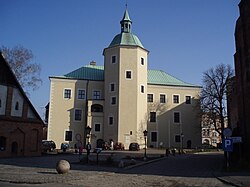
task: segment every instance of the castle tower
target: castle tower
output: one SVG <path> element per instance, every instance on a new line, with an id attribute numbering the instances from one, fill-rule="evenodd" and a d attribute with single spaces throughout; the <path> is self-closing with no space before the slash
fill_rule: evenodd
<path id="1" fill-rule="evenodd" d="M 121 26 L 121 34 L 116 35 L 108 47 L 104 49 L 103 53 L 104 57 L 104 66 L 105 74 L 104 72 L 105 90 L 105 103 L 104 126 L 104 139 L 106 140 L 113 139 L 114 142 L 123 142 L 126 149 L 131 142 L 137 142 L 142 144 L 144 141 L 142 132 L 147 128 L 146 124 L 147 108 L 147 75 L 148 51 L 143 46 L 138 37 L 132 34 L 132 22 L 126 8 L 123 18 L 120 22 Z"/>

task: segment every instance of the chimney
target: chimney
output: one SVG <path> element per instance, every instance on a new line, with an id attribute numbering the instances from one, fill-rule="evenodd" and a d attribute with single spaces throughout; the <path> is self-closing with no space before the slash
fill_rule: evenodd
<path id="1" fill-rule="evenodd" d="M 95 61 L 91 61 L 90 64 L 90 65 L 95 66 L 96 64 L 96 62 Z"/>

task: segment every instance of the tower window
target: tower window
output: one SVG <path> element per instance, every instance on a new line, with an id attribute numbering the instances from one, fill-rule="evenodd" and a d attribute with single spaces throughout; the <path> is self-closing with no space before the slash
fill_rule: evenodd
<path id="1" fill-rule="evenodd" d="M 113 92 L 115 91 L 115 85 L 116 84 L 112 83 L 110 85 L 110 91 Z"/>
<path id="2" fill-rule="evenodd" d="M 109 125 L 113 125 L 114 119 L 113 117 L 109 117 Z"/>
<path id="3" fill-rule="evenodd" d="M 111 98 L 111 104 L 114 105 L 116 104 L 116 97 L 114 96 L 112 97 Z"/>
<path id="4" fill-rule="evenodd" d="M 144 65 L 144 58 L 141 58 L 141 65 Z"/>
<path id="5" fill-rule="evenodd" d="M 141 85 L 141 93 L 144 93 L 144 87 L 145 86 Z"/>
<path id="6" fill-rule="evenodd" d="M 126 71 L 126 79 L 132 79 L 132 71 Z"/>
<path id="7" fill-rule="evenodd" d="M 115 63 L 116 63 L 116 56 L 112 56 L 112 61 L 110 62 Z"/>

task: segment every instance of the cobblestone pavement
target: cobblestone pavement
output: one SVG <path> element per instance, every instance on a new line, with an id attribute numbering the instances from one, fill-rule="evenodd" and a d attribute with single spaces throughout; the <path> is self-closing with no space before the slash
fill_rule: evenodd
<path id="1" fill-rule="evenodd" d="M 188 160 L 188 155 L 180 155 L 160 158 L 157 162 L 153 162 L 148 164 L 143 164 L 140 166 L 135 166 L 125 169 L 120 169 L 117 167 L 106 167 L 94 165 L 86 165 L 79 164 L 79 159 L 77 155 L 52 155 L 50 156 L 46 156 L 27 158 L 0 159 L 0 186 L 40 186 L 38 187 L 47 186 L 52 186 L 54 187 L 59 186 L 63 187 L 70 186 L 78 186 L 93 187 L 97 186 L 108 187 L 126 187 L 135 186 L 139 187 L 143 186 L 162 187 L 169 186 L 173 187 L 182 186 L 226 186 L 232 183 L 225 183 L 212 176 L 208 175 L 205 176 L 201 175 L 195 176 L 197 175 L 196 171 L 191 175 L 186 176 L 182 174 L 178 175 L 178 171 L 171 176 L 162 169 L 161 165 L 172 163 L 172 166 L 181 161 Z M 65 174 L 57 174 L 55 167 L 57 160 L 66 159 L 71 163 L 71 169 L 69 173 Z M 183 168 L 183 173 L 193 173 L 192 168 Z M 115 155 L 117 159 L 124 157 L 124 153 Z M 173 168 L 167 172 L 174 172 L 180 168 Z M 151 168 L 158 171 L 146 173 Z M 126 151 L 125 155 L 128 154 Z"/>

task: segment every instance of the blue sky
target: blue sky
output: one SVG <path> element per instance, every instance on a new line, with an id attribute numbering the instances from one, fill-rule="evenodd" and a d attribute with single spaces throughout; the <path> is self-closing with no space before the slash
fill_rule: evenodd
<path id="1" fill-rule="evenodd" d="M 89 63 L 92 60 L 96 61 L 98 65 L 103 65 L 103 49 L 109 45 L 115 35 L 120 33 L 120 20 L 122 19 L 125 9 L 126 0 L 0 0 L 0 46 L 13 47 L 16 45 L 21 45 L 32 50 L 35 57 L 33 62 L 40 64 L 42 68 L 41 77 L 43 81 L 43 85 L 37 90 L 30 93 L 30 99 L 43 118 L 43 107 L 49 102 L 50 82 L 48 77 L 51 76 L 63 75 Z M 235 52 L 234 34 L 235 22 L 239 15 L 238 6 L 239 0 L 127 0 L 129 14 L 132 21 L 132 33 L 138 36 L 145 48 L 150 51 L 148 59 L 149 69 L 160 69 L 186 82 L 201 85 L 203 72 L 221 63 L 233 65 L 233 56 Z"/>

